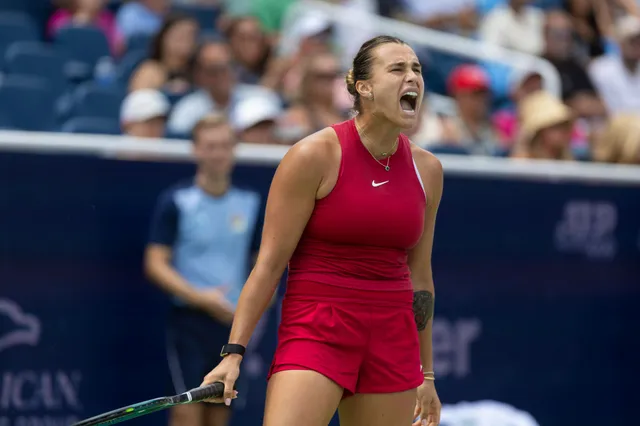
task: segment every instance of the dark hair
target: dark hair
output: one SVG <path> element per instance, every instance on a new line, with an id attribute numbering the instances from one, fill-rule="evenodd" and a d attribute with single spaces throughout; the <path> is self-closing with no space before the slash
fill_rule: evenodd
<path id="1" fill-rule="evenodd" d="M 197 26 L 197 21 L 189 15 L 180 13 L 173 13 L 165 19 L 162 26 L 158 32 L 153 38 L 150 45 L 150 52 L 149 59 L 155 60 L 162 63 L 163 57 L 163 44 L 166 34 L 176 25 L 182 22 L 189 21 L 195 23 Z"/>
<path id="2" fill-rule="evenodd" d="M 404 41 L 396 37 L 387 35 L 382 35 L 373 38 L 365 42 L 360 48 L 353 61 L 353 65 L 347 74 L 345 79 L 348 92 L 353 96 L 354 100 L 353 110 L 361 112 L 362 105 L 360 95 L 356 89 L 356 82 L 369 79 L 371 76 L 371 71 L 372 63 L 374 59 L 373 50 L 379 46 L 390 43 L 402 44 L 406 44 Z"/>

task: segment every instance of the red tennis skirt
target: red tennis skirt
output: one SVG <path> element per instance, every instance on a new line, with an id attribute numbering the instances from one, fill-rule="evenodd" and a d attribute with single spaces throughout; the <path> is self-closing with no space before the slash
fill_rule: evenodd
<path id="1" fill-rule="evenodd" d="M 345 396 L 357 393 L 390 393 L 406 391 L 416 388 L 423 382 L 420 360 L 419 340 L 412 307 L 413 291 L 364 291 L 305 281 L 288 282 L 282 309 L 282 315 L 278 333 L 278 344 L 268 376 L 287 370 L 313 370 L 329 378 L 345 389 Z"/>

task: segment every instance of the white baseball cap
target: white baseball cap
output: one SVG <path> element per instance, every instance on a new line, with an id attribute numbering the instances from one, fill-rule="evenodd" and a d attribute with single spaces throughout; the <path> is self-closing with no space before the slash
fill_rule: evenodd
<path id="1" fill-rule="evenodd" d="M 170 109 L 170 104 L 164 95 L 159 91 L 151 89 L 141 89 L 130 93 L 126 96 L 121 106 L 120 117 L 122 123 L 129 123 L 142 122 L 153 118 L 166 116 Z"/>
<path id="2" fill-rule="evenodd" d="M 271 96 L 257 94 L 247 96 L 240 100 L 235 104 L 231 113 L 231 123 L 236 132 L 241 132 L 250 128 L 264 121 L 275 121 L 282 115 L 282 108 L 278 100 Z"/>

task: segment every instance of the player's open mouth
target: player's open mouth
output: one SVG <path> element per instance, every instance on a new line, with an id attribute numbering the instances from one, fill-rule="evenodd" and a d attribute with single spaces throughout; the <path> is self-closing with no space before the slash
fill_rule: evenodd
<path id="1" fill-rule="evenodd" d="M 410 114 L 415 114 L 417 105 L 418 97 L 418 93 L 416 92 L 410 91 L 403 94 L 400 99 L 400 106 L 403 112 Z"/>

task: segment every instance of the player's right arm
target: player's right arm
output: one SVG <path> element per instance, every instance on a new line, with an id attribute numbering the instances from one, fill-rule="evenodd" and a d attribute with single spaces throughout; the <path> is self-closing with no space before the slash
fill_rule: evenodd
<path id="1" fill-rule="evenodd" d="M 293 146 L 284 157 L 276 170 L 270 189 L 267 201 L 262 238 L 257 260 L 240 296 L 230 335 L 229 343 L 241 344 L 246 347 L 259 320 L 265 311 L 277 287 L 279 281 L 295 249 L 311 215 L 315 205 L 316 195 L 323 184 L 328 170 L 336 136 L 332 129 L 325 129 L 304 139 Z M 205 377 L 203 384 L 209 384 L 216 381 L 225 381 L 225 402 L 229 402 L 233 397 L 233 386 L 238 376 L 241 359 L 239 355 L 232 354 L 226 356 L 220 364 Z"/>
<path id="2" fill-rule="evenodd" d="M 199 291 L 186 281 L 172 265 L 173 246 L 177 237 L 179 212 L 169 192 L 161 196 L 153 218 L 149 242 L 146 248 L 144 258 L 144 267 L 145 273 L 149 280 L 166 292 L 180 299 L 189 305 L 205 311 L 224 323 L 230 323 L 233 317 L 233 306 L 225 299 L 223 294 L 217 290 Z"/>

